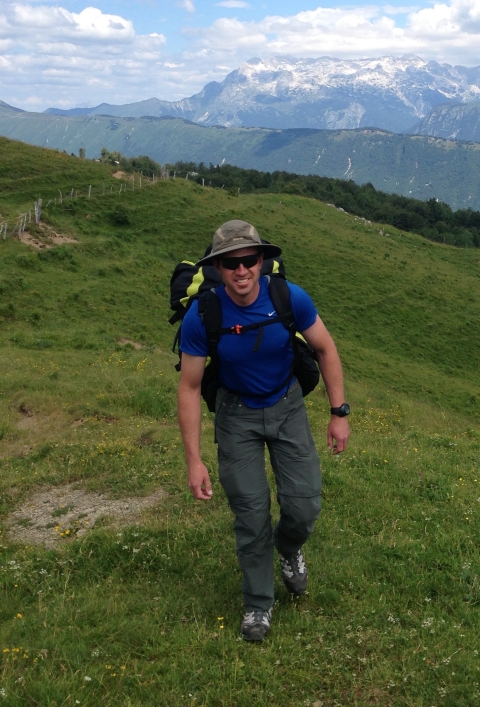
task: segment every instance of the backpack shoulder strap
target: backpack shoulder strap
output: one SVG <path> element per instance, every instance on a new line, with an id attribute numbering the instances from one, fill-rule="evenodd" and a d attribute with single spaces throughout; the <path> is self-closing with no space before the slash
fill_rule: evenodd
<path id="1" fill-rule="evenodd" d="M 217 360 L 217 349 L 220 338 L 222 334 L 222 313 L 220 300 L 214 288 L 201 294 L 198 300 L 198 313 L 205 327 L 208 341 L 209 355 L 212 360 Z"/>
<path id="2" fill-rule="evenodd" d="M 294 337 L 296 329 L 291 303 L 290 293 L 287 281 L 280 277 L 268 277 L 269 294 L 271 299 L 277 313 L 280 317 L 284 326 L 289 332 L 292 337 Z"/>

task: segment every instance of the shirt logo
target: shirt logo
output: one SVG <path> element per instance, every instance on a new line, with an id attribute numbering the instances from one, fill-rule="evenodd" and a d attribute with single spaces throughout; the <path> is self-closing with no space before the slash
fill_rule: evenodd
<path id="1" fill-rule="evenodd" d="M 276 312 L 275 310 L 270 313 L 268 313 L 269 318 L 270 317 L 273 316 Z"/>

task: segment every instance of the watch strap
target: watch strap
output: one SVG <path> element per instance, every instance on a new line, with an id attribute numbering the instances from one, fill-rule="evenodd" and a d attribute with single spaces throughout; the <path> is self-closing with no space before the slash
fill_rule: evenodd
<path id="1" fill-rule="evenodd" d="M 340 417 L 344 417 L 348 415 L 350 412 L 350 407 L 347 403 L 343 403 L 340 407 L 331 407 L 330 411 L 331 415 L 335 415 Z"/>

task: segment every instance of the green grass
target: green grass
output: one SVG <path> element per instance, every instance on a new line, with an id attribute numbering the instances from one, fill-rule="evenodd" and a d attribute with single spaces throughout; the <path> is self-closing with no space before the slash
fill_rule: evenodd
<path id="1" fill-rule="evenodd" d="M 255 195 L 238 198 L 176 179 L 121 194 L 104 166 L 5 142 L 9 164 L 27 164 L 17 173 L 18 189 L 4 187 L 16 174 L 0 175 L 1 216 L 25 211 L 34 192 L 47 202 L 59 188 L 92 183 L 92 193 L 45 210 L 45 218 L 56 231 L 74 235 L 79 242 L 39 253 L 15 240 L 0 241 L 0 693 L 6 705 L 84 705 L 250 707 L 351 706 L 470 707 L 480 701 L 478 644 L 480 593 L 479 347 L 480 269 L 475 252 L 435 244 L 389 229 L 389 238 L 317 202 L 293 196 Z M 169 350 L 174 332 L 168 323 L 168 279 L 177 260 L 199 258 L 219 223 L 234 217 L 250 219 L 263 236 L 283 246 L 288 275 L 307 288 L 340 348 L 345 368 L 353 436 L 346 454 L 330 457 L 325 444 L 328 403 L 321 388 L 308 397 L 307 405 L 324 472 L 323 514 L 306 550 L 311 579 L 308 596 L 293 602 L 279 582 L 271 637 L 260 647 L 237 640 L 242 604 L 230 514 L 217 479 L 212 417 L 204 411 L 203 457 L 212 472 L 214 495 L 211 503 L 194 502 L 187 491 L 182 447 L 175 417 L 176 357 Z M 141 524 L 119 529 L 99 524 L 81 539 L 71 541 L 65 534 L 57 551 L 12 542 L 7 536 L 6 517 L 35 491 L 69 483 L 120 498 L 145 495 L 160 487 L 167 493 L 157 506 L 145 512 Z M 113 226 L 111 215 L 120 204 L 128 211 L 130 225 Z M 120 337 L 143 344 L 142 350 L 117 344 Z M 61 506 L 50 521 L 62 523 Z M 70 177 L 61 183 L 62 168 Z"/>

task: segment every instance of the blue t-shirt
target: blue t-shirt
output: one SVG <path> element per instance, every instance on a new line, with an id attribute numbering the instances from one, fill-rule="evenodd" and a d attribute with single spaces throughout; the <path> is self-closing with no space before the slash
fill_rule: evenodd
<path id="1" fill-rule="evenodd" d="M 290 382 L 288 378 L 291 367 L 293 355 L 288 331 L 280 321 L 263 328 L 263 336 L 255 352 L 259 329 L 254 329 L 241 334 L 225 334 L 221 336 L 218 346 L 218 352 L 221 382 L 223 386 L 242 393 L 241 398 L 246 405 L 253 408 L 262 408 L 271 406 L 284 395 Z M 267 320 L 277 315 L 269 295 L 267 277 L 260 277 L 260 292 L 255 302 L 247 306 L 236 305 L 226 292 L 223 285 L 215 289 L 220 299 L 222 314 L 222 326 L 226 328 L 239 324 L 243 326 Z M 198 302 L 195 300 L 183 319 L 181 337 L 181 351 L 192 356 L 208 356 L 208 342 L 205 328 L 198 313 Z M 312 326 L 316 319 L 317 313 L 312 300 L 304 290 L 294 284 L 288 283 L 292 308 L 297 330 L 301 332 Z M 272 392 L 285 381 L 285 385 L 272 395 Z"/>

